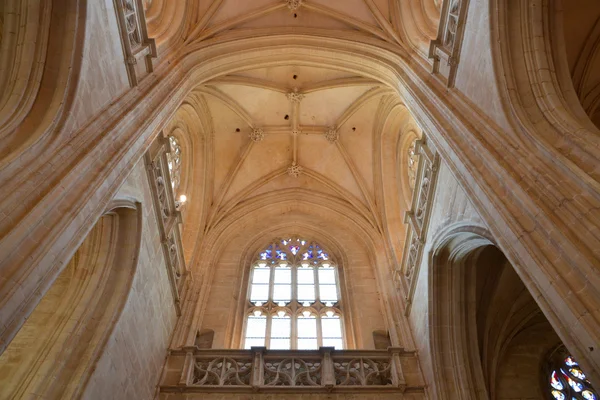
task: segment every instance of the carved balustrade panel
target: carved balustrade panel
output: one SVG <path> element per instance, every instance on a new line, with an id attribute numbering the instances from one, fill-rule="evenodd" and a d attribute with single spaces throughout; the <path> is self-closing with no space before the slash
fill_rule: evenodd
<path id="1" fill-rule="evenodd" d="M 367 386 L 374 385 L 385 386 L 392 385 L 391 370 L 391 358 L 375 359 L 364 358 L 344 359 L 338 359 L 334 357 L 333 361 L 336 385 L 349 386 Z"/>
<path id="2" fill-rule="evenodd" d="M 320 358 L 313 359 L 309 358 L 284 358 L 266 359 L 264 363 L 264 386 L 321 386 L 322 362 Z"/>
<path id="3" fill-rule="evenodd" d="M 165 376 L 175 376 L 178 372 L 179 378 L 161 381 L 161 392 L 213 392 L 217 391 L 278 392 L 284 391 L 297 392 L 352 392 L 356 390 L 369 391 L 394 391 L 402 393 L 407 389 L 401 359 L 408 360 L 418 369 L 415 353 L 391 347 L 386 350 L 336 350 L 331 347 L 323 347 L 318 350 L 268 350 L 263 347 L 254 347 L 250 350 L 238 350 L 226 349 L 218 350 L 188 347 L 178 350 L 171 350 Z M 420 385 L 409 388 L 411 392 L 422 393 L 424 388 Z M 169 364 L 174 365 L 175 369 L 169 369 Z"/>
<path id="4" fill-rule="evenodd" d="M 225 356 L 225 357 L 210 358 L 196 357 L 194 364 L 193 377 L 191 385 L 204 386 L 202 385 L 215 386 L 249 386 L 251 381 L 252 365 L 252 357 L 242 358 L 234 358 Z"/>

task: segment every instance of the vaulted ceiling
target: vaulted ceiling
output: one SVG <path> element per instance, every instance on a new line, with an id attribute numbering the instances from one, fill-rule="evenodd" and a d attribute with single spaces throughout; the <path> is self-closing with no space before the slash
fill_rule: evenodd
<path id="1" fill-rule="evenodd" d="M 390 8 L 389 0 L 256 0 L 252 1 L 240 0 L 205 0 L 199 2 L 199 12 L 203 17 L 191 36 L 195 42 L 215 36 L 251 29 L 272 29 L 288 30 L 299 27 L 323 30 L 332 30 L 350 32 L 357 34 L 370 36 L 394 43 L 400 43 L 398 32 L 394 29 L 393 21 L 398 19 L 394 7 Z"/>
<path id="2" fill-rule="evenodd" d="M 212 116 L 215 129 L 215 171 L 213 204 L 223 212 L 243 198 L 282 188 L 303 187 L 344 198 L 363 211 L 374 211 L 373 174 L 373 142 L 372 129 L 377 108 L 382 96 L 391 92 L 373 81 L 339 72 L 307 67 L 284 66 L 276 68 L 255 70 L 220 78 L 202 87 Z"/>
<path id="3" fill-rule="evenodd" d="M 319 36 L 336 37 L 378 43 L 384 47 L 400 49 L 413 49 L 425 56 L 431 39 L 436 36 L 442 0 L 238 0 L 188 0 L 174 3 L 168 0 L 144 0 L 150 34 L 161 44 L 173 36 L 178 24 L 174 22 L 179 18 L 188 18 L 187 28 L 181 34 L 186 43 L 198 43 L 218 40 L 278 34 L 296 34 L 301 33 Z"/>
<path id="4" fill-rule="evenodd" d="M 401 248 L 403 237 L 402 213 L 407 207 L 411 196 L 406 177 L 401 177 L 401 164 L 406 164 L 406 151 L 411 141 L 420 136 L 419 129 L 394 89 L 368 77 L 343 69 L 328 69 L 312 61 L 289 60 L 270 67 L 242 69 L 198 84 L 164 132 L 189 137 L 188 155 L 183 189 L 190 200 L 185 212 L 184 245 L 188 261 L 197 252 L 203 237 L 210 234 L 248 203 L 279 194 L 294 197 L 299 201 L 317 197 L 330 208 L 344 207 L 343 216 L 383 236 L 386 231 L 394 248 Z M 375 42 L 383 47 L 403 49 L 398 2 L 387 0 L 213 0 L 201 0 L 197 3 L 199 19 L 185 40 L 189 43 L 210 43 L 214 40 L 234 40 L 268 34 L 307 34 Z M 152 0 L 149 15 L 161 4 L 160 0 Z M 435 2 L 431 1 L 430 8 L 434 18 L 439 11 Z"/>

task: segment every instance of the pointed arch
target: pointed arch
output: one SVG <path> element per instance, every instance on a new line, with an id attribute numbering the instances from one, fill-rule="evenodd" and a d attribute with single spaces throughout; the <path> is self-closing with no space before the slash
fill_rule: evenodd
<path id="1" fill-rule="evenodd" d="M 141 239 L 141 204 L 124 199 L 112 203 L 108 210 L 98 221 L 69 262 L 55 280 L 0 357 L 0 386 L 7 397 L 18 397 L 43 396 L 47 398 L 77 398 L 82 395 L 126 302 L 136 269 Z"/>

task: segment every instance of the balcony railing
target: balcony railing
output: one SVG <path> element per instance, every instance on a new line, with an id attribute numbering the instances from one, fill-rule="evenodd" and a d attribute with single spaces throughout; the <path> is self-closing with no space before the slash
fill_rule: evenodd
<path id="1" fill-rule="evenodd" d="M 267 392 L 271 391 L 310 392 L 343 392 L 368 391 L 423 392 L 423 387 L 407 385 L 403 369 L 403 359 L 410 358 L 409 363 L 416 360 L 414 352 L 408 352 L 401 348 L 389 348 L 385 350 L 335 350 L 331 347 L 322 347 L 318 350 L 268 350 L 262 347 L 254 347 L 250 350 L 200 350 L 194 346 L 180 350 L 171 351 L 161 386 L 161 392 Z"/>

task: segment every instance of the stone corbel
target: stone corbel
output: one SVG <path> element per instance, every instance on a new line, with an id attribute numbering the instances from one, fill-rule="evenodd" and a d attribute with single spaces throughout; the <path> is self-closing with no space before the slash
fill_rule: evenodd
<path id="1" fill-rule="evenodd" d="M 152 58 L 157 58 L 157 53 L 155 40 L 148 37 L 147 27 L 142 0 L 114 0 L 115 8 L 123 50 L 126 69 L 131 87 L 135 87 L 143 77 L 153 72 Z"/>
<path id="2" fill-rule="evenodd" d="M 457 70 L 460 58 L 460 52 L 462 45 L 464 34 L 464 30 L 466 23 L 468 6 L 469 0 L 444 0 L 436 39 L 430 42 L 429 58 L 433 59 L 433 64 L 432 73 L 440 77 L 446 84 L 449 89 L 454 87 Z"/>

